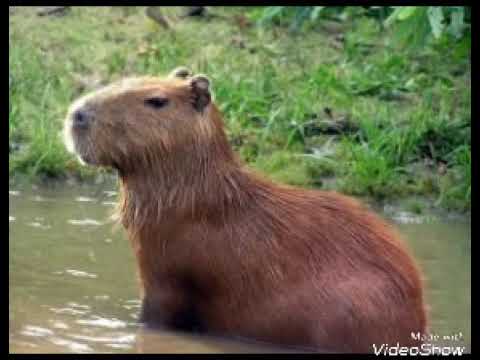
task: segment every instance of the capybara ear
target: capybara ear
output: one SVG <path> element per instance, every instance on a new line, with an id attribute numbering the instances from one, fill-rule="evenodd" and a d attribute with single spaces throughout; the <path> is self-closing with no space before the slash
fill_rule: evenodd
<path id="1" fill-rule="evenodd" d="M 193 104 L 196 110 L 201 112 L 211 101 L 210 86 L 210 80 L 203 74 L 193 76 L 190 80 L 190 83 L 193 95 Z"/>
<path id="2" fill-rule="evenodd" d="M 180 78 L 185 79 L 193 74 L 191 72 L 188 68 L 181 66 L 183 67 L 178 67 L 173 70 L 169 75 L 169 77 L 174 78 Z"/>

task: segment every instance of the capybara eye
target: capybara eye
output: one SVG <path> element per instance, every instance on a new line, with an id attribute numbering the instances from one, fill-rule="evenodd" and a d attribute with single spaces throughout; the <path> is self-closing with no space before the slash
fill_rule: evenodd
<path id="1" fill-rule="evenodd" d="M 168 104 L 168 100 L 167 98 L 153 97 L 154 98 L 149 98 L 145 100 L 145 104 L 153 108 L 158 109 L 163 107 Z"/>

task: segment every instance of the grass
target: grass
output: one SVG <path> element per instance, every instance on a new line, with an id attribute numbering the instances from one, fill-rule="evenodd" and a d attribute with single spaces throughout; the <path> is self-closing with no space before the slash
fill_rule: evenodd
<path id="1" fill-rule="evenodd" d="M 178 65 L 186 65 L 195 71 L 208 74 L 212 80 L 216 100 L 223 112 L 232 144 L 245 160 L 277 180 L 308 187 L 334 188 L 347 193 L 381 199 L 418 195 L 432 196 L 439 207 L 457 210 L 469 210 L 471 201 L 471 160 L 470 41 L 445 41 L 413 50 L 401 48 L 392 33 L 379 28 L 378 21 L 355 15 L 338 24 L 345 38 L 341 40 L 320 25 L 295 33 L 282 25 L 242 26 L 241 13 L 253 24 L 261 9 L 216 8 L 211 10 L 220 16 L 209 20 L 187 19 L 174 21 L 173 31 L 161 28 L 143 15 L 144 8 L 75 7 L 64 16 L 37 17 L 34 8 L 20 8 L 10 15 L 9 40 L 9 105 L 10 175 L 26 174 L 32 178 L 76 176 L 86 180 L 96 172 L 81 165 L 65 151 L 59 134 L 68 105 L 78 96 L 92 89 L 97 84 L 136 74 L 163 75 Z M 317 124 L 331 120 L 345 118 L 355 125 L 353 131 L 345 131 L 332 135 L 321 132 L 311 135 L 306 130 L 306 124 Z M 178 9 L 168 8 L 165 13 L 172 15 Z M 331 109 L 328 117 L 324 108 Z"/>

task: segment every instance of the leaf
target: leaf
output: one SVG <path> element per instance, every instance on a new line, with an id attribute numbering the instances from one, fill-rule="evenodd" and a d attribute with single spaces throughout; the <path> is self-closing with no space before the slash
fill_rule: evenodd
<path id="1" fill-rule="evenodd" d="M 427 12 L 428 18 L 431 28 L 434 37 L 438 39 L 442 34 L 443 31 L 445 27 L 444 22 L 443 24 L 444 18 L 443 11 L 442 7 L 436 6 L 434 7 L 429 7 L 428 11 Z"/>
<path id="2" fill-rule="evenodd" d="M 394 22 L 397 20 L 401 21 L 406 19 L 410 17 L 414 14 L 418 7 L 414 6 L 403 6 L 405 7 L 397 6 L 399 7 L 395 7 L 395 9 L 393 13 L 386 19 L 384 24 L 388 27 L 389 26 Z"/>
<path id="3" fill-rule="evenodd" d="M 384 22 L 384 26 L 388 27 L 389 26 L 394 22 L 397 20 L 399 10 L 398 8 L 394 10 Z"/>
<path id="4" fill-rule="evenodd" d="M 402 21 L 410 17 L 414 14 L 417 9 L 417 7 L 415 6 L 406 6 L 401 8 L 398 14 L 398 20 Z"/>
<path id="5" fill-rule="evenodd" d="M 310 17 L 310 20 L 315 21 L 317 19 L 321 12 L 325 7 L 326 6 L 314 6 L 313 12 L 312 10 Z"/>
<path id="6" fill-rule="evenodd" d="M 267 22 L 277 17 L 285 10 L 285 6 L 270 6 L 265 9 L 263 15 L 260 20 L 260 22 Z"/>
<path id="7" fill-rule="evenodd" d="M 291 25 L 291 29 L 296 30 L 298 30 L 300 27 L 308 17 L 310 13 L 311 9 L 311 7 L 305 6 L 301 7 L 296 7 L 295 12 L 294 19 Z"/>
<path id="8" fill-rule="evenodd" d="M 464 7 L 460 7 L 451 13 L 451 21 L 448 30 L 454 37 L 458 39 L 462 36 L 464 28 L 465 28 L 464 19 Z"/>

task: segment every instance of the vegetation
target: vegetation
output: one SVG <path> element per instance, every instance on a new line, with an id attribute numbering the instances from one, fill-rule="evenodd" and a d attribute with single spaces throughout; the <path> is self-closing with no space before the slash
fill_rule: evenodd
<path id="1" fill-rule="evenodd" d="M 143 74 L 165 74 L 178 65 L 185 65 L 212 78 L 216 101 L 224 113 L 231 142 L 245 160 L 278 180 L 304 186 L 334 188 L 347 193 L 379 199 L 413 196 L 432 196 L 439 207 L 469 210 L 471 199 L 471 112 L 469 8 L 459 7 L 403 8 L 385 7 L 294 7 L 210 8 L 211 16 L 180 18 L 176 8 L 161 8 L 170 26 L 161 26 L 144 16 L 145 8 L 74 7 L 62 16 L 37 16 L 35 8 L 15 8 L 10 16 L 9 39 L 9 105 L 10 175 L 26 174 L 34 178 L 75 176 L 85 179 L 91 178 L 95 171 L 80 165 L 64 148 L 60 133 L 67 107 L 73 99 L 99 85 L 128 75 Z"/>

